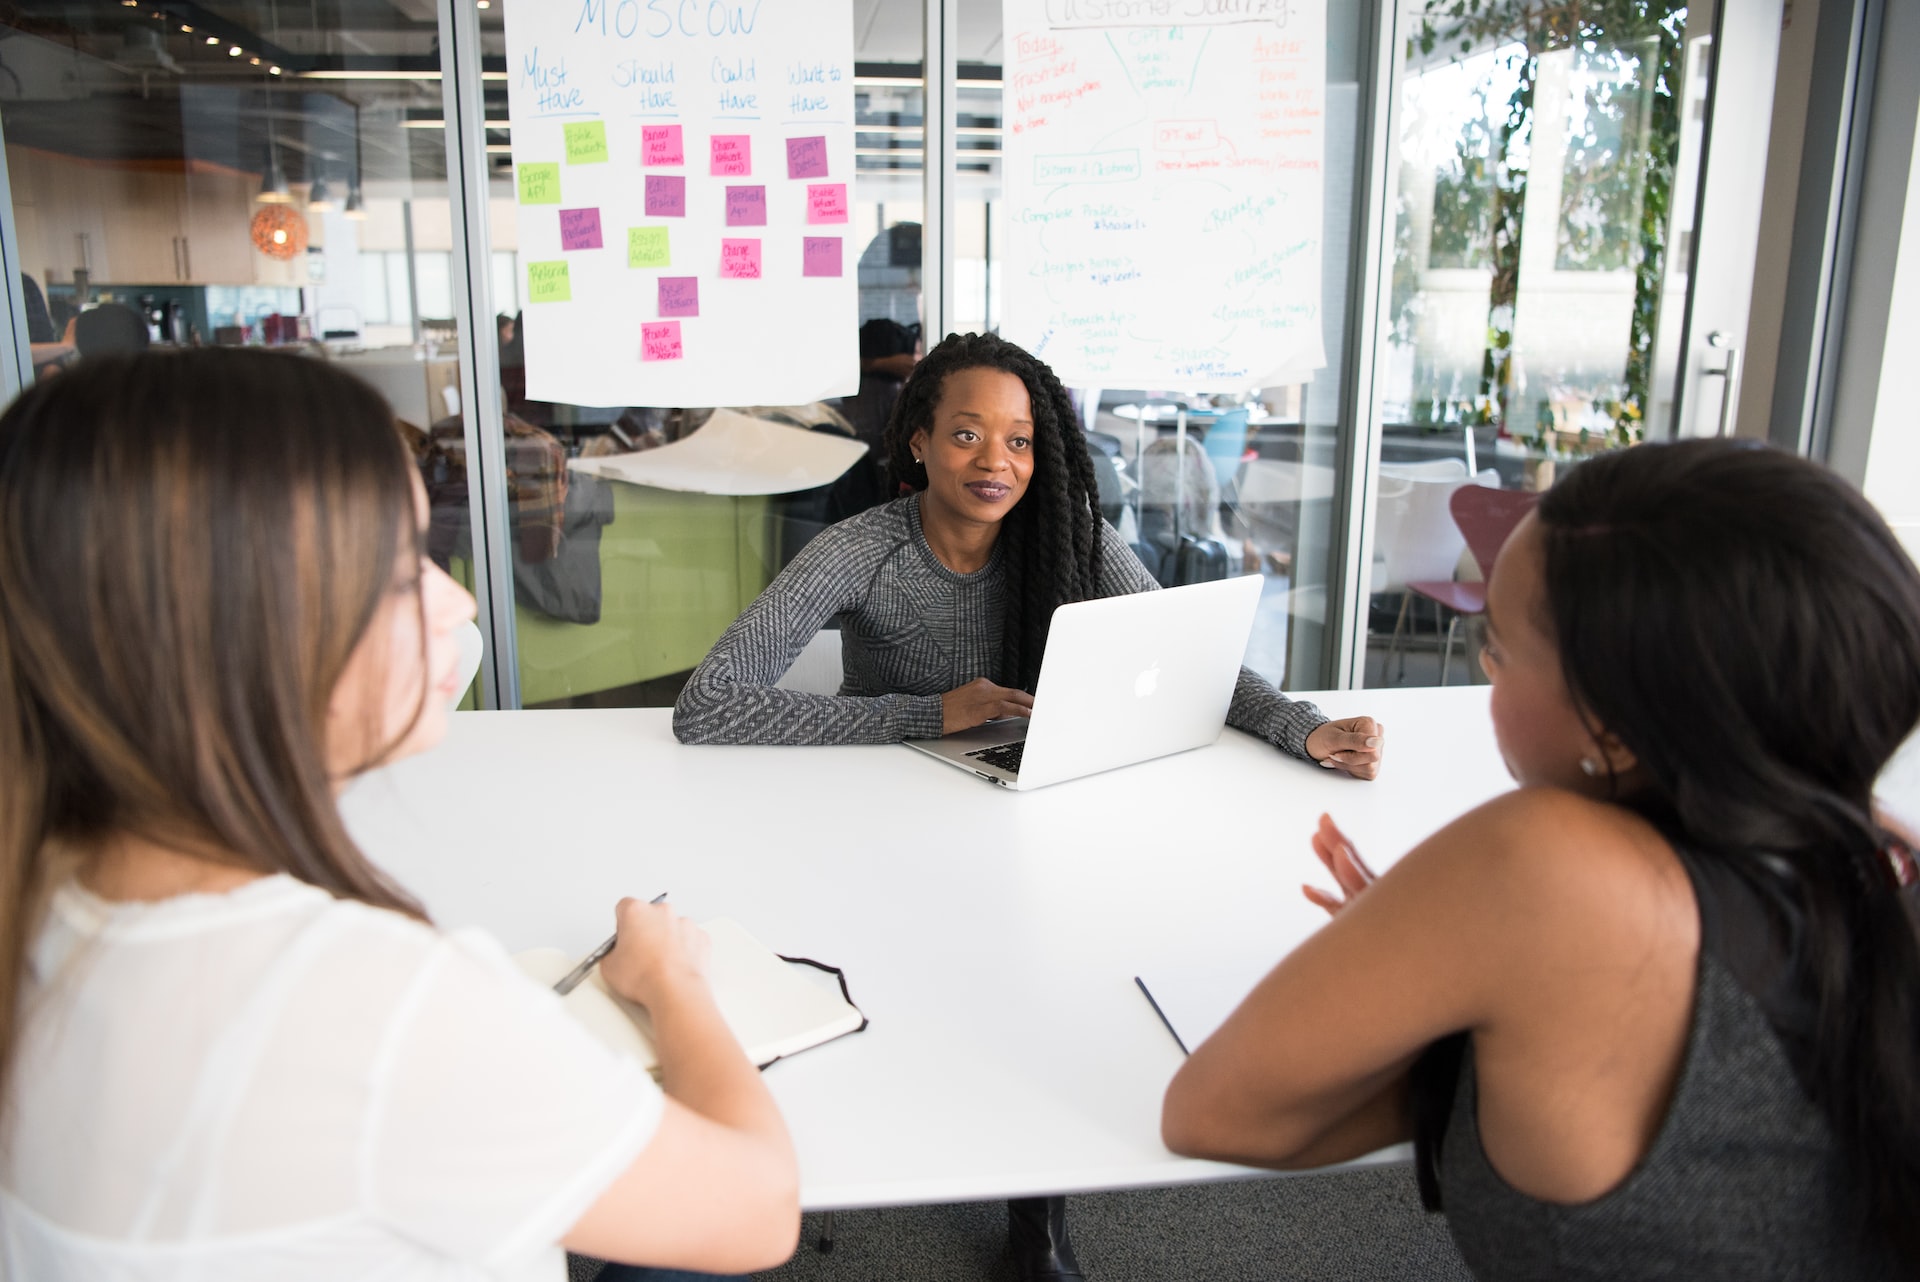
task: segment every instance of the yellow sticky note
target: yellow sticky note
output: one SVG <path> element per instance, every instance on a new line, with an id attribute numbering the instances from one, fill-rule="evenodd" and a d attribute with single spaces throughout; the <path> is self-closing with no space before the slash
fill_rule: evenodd
<path id="1" fill-rule="evenodd" d="M 529 298 L 531 303 L 563 302 L 571 300 L 569 269 L 569 264 L 563 260 L 530 263 L 528 268 Z"/>
<path id="2" fill-rule="evenodd" d="M 523 163 L 518 168 L 519 196 L 520 203 L 531 204 L 559 204 L 561 200 L 559 166 L 556 162 L 541 163 Z"/>
<path id="3" fill-rule="evenodd" d="M 567 154 L 567 163 L 572 164 L 606 163 L 609 159 L 604 121 L 567 122 L 563 128 Z"/>
<path id="4" fill-rule="evenodd" d="M 663 226 L 635 227 L 629 229 L 628 259 L 630 268 L 662 268 L 671 266 L 668 239 L 668 228 Z"/>

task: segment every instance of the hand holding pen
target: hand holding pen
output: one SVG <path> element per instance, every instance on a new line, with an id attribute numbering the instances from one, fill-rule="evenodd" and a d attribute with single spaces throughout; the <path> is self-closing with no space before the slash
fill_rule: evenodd
<path id="1" fill-rule="evenodd" d="M 612 949 L 598 965 L 609 988 L 620 996 L 650 1008 L 664 992 L 677 985 L 694 983 L 703 987 L 710 944 L 704 931 L 663 902 L 664 894 L 649 904 L 632 898 L 622 899 L 616 907 L 616 933 Z"/>

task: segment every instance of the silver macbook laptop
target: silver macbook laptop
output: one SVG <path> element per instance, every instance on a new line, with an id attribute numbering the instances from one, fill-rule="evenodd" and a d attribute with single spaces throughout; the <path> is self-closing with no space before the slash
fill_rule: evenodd
<path id="1" fill-rule="evenodd" d="M 1008 788 L 1029 790 L 1210 744 L 1222 730 L 1261 594 L 1262 576 L 1249 576 L 1059 606 L 1054 613 L 1031 718 L 1002 720 L 933 740 L 909 740 L 907 745 Z"/>

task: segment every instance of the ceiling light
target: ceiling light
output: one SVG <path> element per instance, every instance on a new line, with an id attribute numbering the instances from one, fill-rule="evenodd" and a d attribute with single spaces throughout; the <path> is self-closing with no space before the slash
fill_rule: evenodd
<path id="1" fill-rule="evenodd" d="M 208 45 L 216 45 L 220 42 L 219 37 L 212 35 L 206 36 L 205 43 Z"/>
<path id="2" fill-rule="evenodd" d="M 192 25 L 187 23 L 182 23 L 180 28 L 183 33 L 191 33 L 195 30 Z"/>
<path id="3" fill-rule="evenodd" d="M 323 178 L 317 176 L 310 185 L 307 208 L 311 211 L 323 213 L 332 211 L 335 207 L 330 188 Z"/>
<path id="4" fill-rule="evenodd" d="M 267 204 L 292 204 L 292 197 L 284 174 L 276 157 L 270 159 L 267 171 L 263 176 L 260 189 L 255 198 L 257 202 Z"/>
<path id="5" fill-rule="evenodd" d="M 282 74 L 282 69 L 277 65 L 271 65 L 269 68 L 270 74 L 277 76 Z"/>
<path id="6" fill-rule="evenodd" d="M 356 182 L 350 185 L 348 196 L 341 212 L 343 217 L 355 221 L 364 221 L 368 216 L 364 204 L 360 185 Z"/>
<path id="7" fill-rule="evenodd" d="M 261 65 L 261 58 L 254 56 L 249 59 L 251 65 L 256 66 Z"/>
<path id="8" fill-rule="evenodd" d="M 229 56 L 237 57 L 242 55 L 243 50 L 240 46 L 236 45 L 229 48 Z"/>

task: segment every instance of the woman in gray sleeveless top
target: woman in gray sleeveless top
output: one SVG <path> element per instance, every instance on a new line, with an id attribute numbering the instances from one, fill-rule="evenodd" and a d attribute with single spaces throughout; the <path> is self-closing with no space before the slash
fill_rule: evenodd
<path id="1" fill-rule="evenodd" d="M 1700 441 L 1627 450 L 1584 463 L 1551 491 L 1503 549 L 1489 589 L 1488 671 L 1496 739 L 1519 788 L 1453 822 L 1376 878 L 1329 818 L 1313 844 L 1344 893 L 1309 892 L 1335 919 L 1274 970 L 1176 1076 L 1166 1097 L 1162 1132 L 1176 1151 L 1280 1167 L 1318 1166 L 1412 1138 L 1427 1206 L 1442 1211 L 1465 1260 L 1480 1279 L 1880 1279 L 1920 1275 L 1920 897 L 1909 838 L 1873 806 L 1874 780 L 1920 720 L 1920 574 L 1875 511 L 1848 485 L 1807 460 L 1733 442 Z"/>

